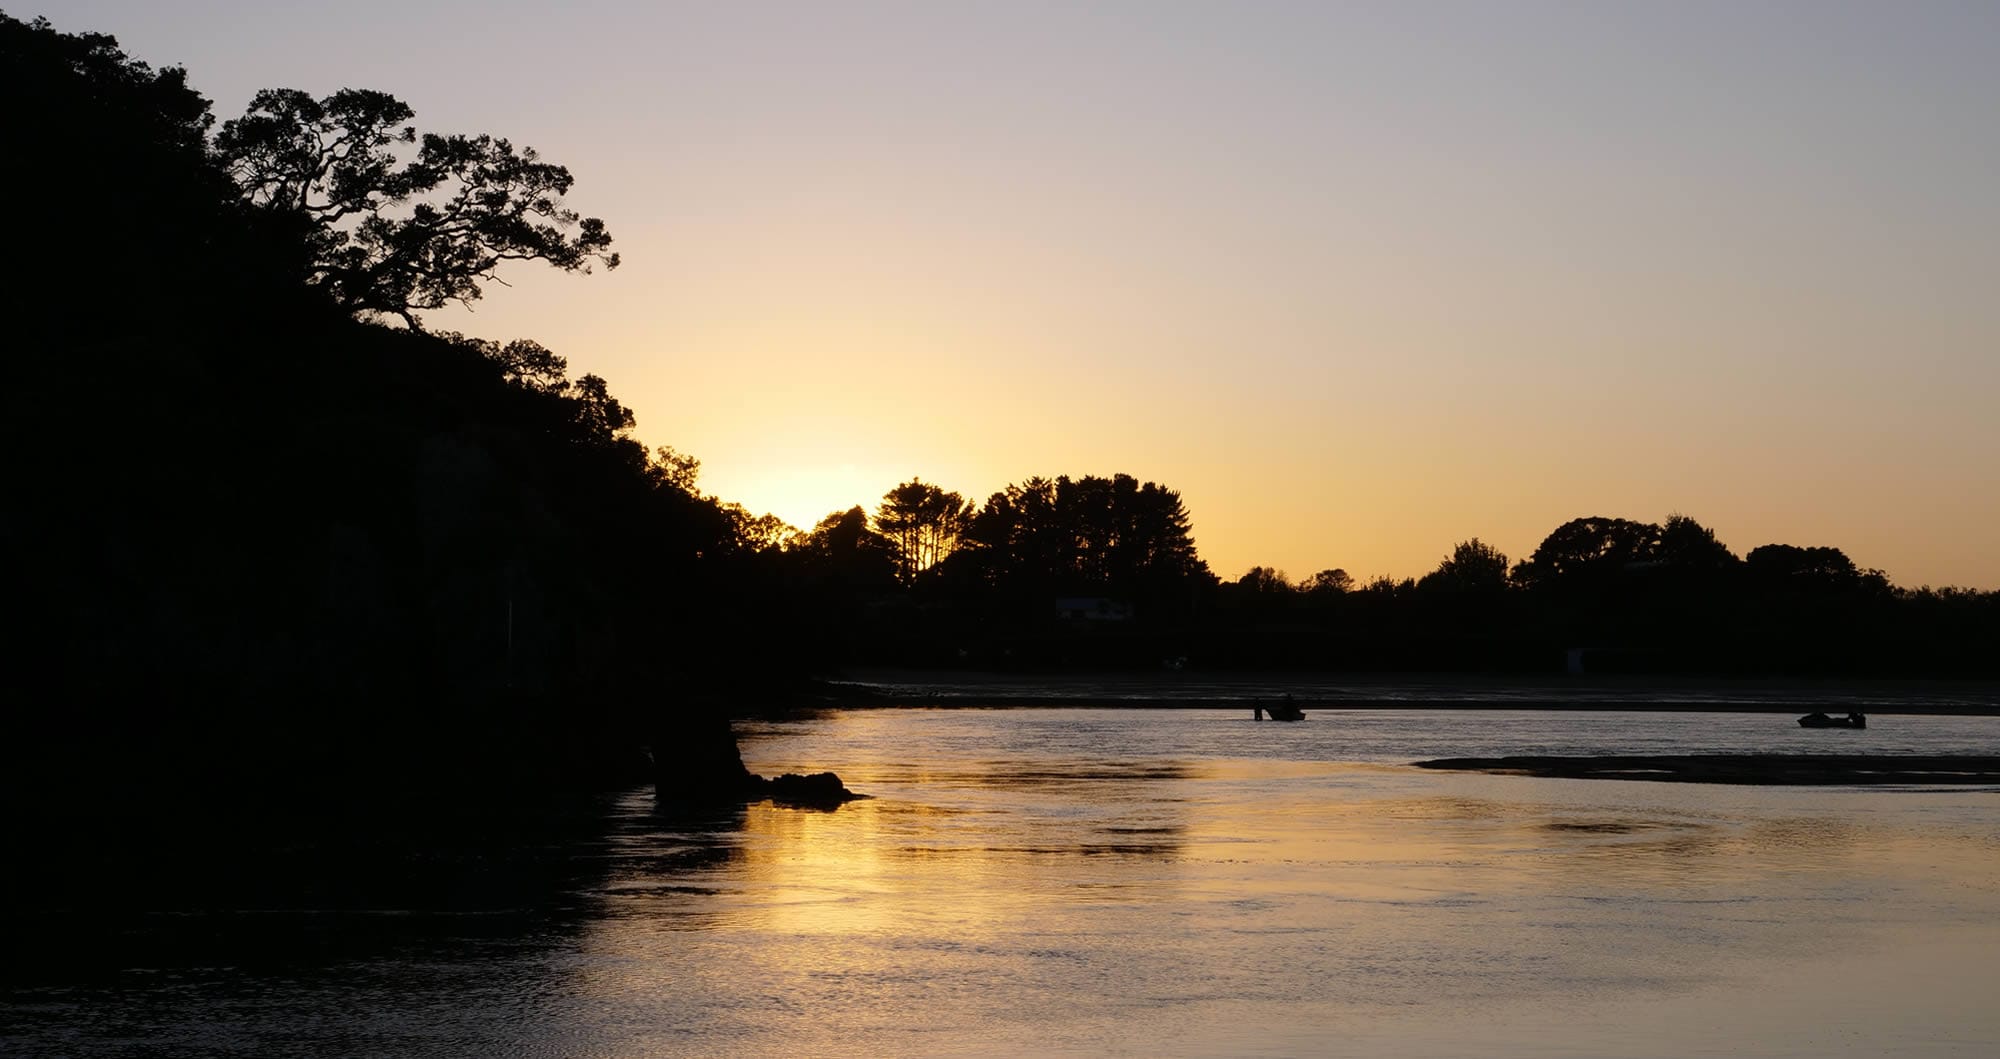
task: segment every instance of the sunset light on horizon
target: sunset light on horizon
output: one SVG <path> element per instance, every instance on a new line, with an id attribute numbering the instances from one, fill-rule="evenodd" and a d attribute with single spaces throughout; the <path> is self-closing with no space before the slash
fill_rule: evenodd
<path id="1" fill-rule="evenodd" d="M 2000 5 L 926 4 L 350 3 L 337 14 L 263 3 L 51 0 L 7 13 L 117 37 L 127 53 L 157 66 L 180 65 L 225 121 L 263 87 L 382 89 L 410 104 L 418 129 L 493 132 L 570 169 L 569 206 L 607 223 L 624 264 L 588 277 L 522 265 L 470 307 L 428 314 L 431 328 L 544 343 L 637 412 L 637 438 L 699 458 L 702 490 L 804 528 L 915 477 L 978 501 L 1033 476 L 1128 474 L 1180 492 L 1202 557 L 1225 580 L 1253 566 L 1417 578 L 1472 536 L 1523 560 L 1554 527 L 1576 517 L 1697 518 L 1739 555 L 1766 543 L 1835 547 L 1898 584 L 2000 588 L 2000 355 Z"/>

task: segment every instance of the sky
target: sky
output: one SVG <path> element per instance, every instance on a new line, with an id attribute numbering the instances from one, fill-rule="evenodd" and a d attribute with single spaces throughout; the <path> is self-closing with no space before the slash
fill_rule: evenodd
<path id="1" fill-rule="evenodd" d="M 624 265 L 586 277 L 520 264 L 472 308 L 430 314 L 430 327 L 543 342 L 636 410 L 640 438 L 702 459 L 702 489 L 804 527 L 916 476 L 977 500 L 1031 476 L 1127 473 L 1180 491 L 1201 553 L 1224 579 L 1261 564 L 1301 577 L 1336 566 L 1358 578 L 1420 576 L 1470 536 L 1521 558 L 1572 517 L 1697 518 L 1740 554 L 1762 544 L 1833 545 L 1900 584 L 2000 588 L 2000 52 L 2000 5 L 1932 3 L 724 3 L 353 0 L 342 5 L 158 0 L 0 0 L 15 18 L 46 14 L 59 30 L 112 32 L 135 58 L 185 68 L 226 119 L 262 87 L 384 89 L 413 106 L 420 130 L 501 134 L 575 173 L 570 206 L 608 222 Z"/>

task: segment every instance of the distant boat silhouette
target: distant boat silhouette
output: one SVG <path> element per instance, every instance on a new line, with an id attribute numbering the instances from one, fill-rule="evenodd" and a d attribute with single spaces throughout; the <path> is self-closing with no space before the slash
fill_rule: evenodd
<path id="1" fill-rule="evenodd" d="M 1300 721 L 1304 719 L 1304 714 L 1301 708 L 1294 704 L 1290 695 L 1286 695 L 1282 701 L 1269 705 L 1253 704 L 1253 717 L 1261 721 L 1267 712 L 1273 720 L 1284 721 Z"/>
<path id="2" fill-rule="evenodd" d="M 1866 728 L 1866 716 L 1858 712 L 1852 712 L 1843 717 L 1834 717 L 1818 711 L 1799 718 L 1798 722 L 1800 726 L 1808 728 L 1848 728 L 1859 729 Z"/>

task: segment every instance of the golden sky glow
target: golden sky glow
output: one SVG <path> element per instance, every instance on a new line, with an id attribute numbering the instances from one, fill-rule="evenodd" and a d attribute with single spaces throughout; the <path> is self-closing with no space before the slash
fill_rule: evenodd
<path id="1" fill-rule="evenodd" d="M 46 12 L 62 31 L 107 30 L 154 64 L 181 62 L 227 117 L 259 86 L 384 88 L 413 105 L 421 128 L 502 133 L 573 169 L 572 205 L 608 221 L 626 265 L 584 278 L 518 268 L 471 313 L 437 313 L 432 324 L 495 338 L 533 337 L 601 376 L 639 414 L 641 438 L 699 456 L 706 490 L 805 526 L 916 475 L 977 499 L 1030 475 L 1129 473 L 1182 491 L 1202 554 L 1226 578 L 1254 564 L 1411 577 L 1475 534 L 1518 559 L 1570 517 L 1695 515 L 1740 553 L 1767 542 L 1835 546 L 1900 582 L 2000 587 L 2000 199 L 2000 9 L 1985 5 L 1759 5 L 911 4 L 765 5 L 353 3 L 332 26 L 323 11 L 264 4 L 59 0 Z"/>

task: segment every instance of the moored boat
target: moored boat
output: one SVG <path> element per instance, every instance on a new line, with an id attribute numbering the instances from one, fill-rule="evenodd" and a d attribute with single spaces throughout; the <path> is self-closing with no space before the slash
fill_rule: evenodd
<path id="1" fill-rule="evenodd" d="M 1799 718 L 1798 722 L 1801 727 L 1812 728 L 1846 728 L 1861 729 L 1866 727 L 1866 716 L 1858 712 L 1851 712 L 1843 717 L 1830 716 L 1821 712 L 1814 712 Z"/>
<path id="2" fill-rule="evenodd" d="M 1290 695 L 1286 695 L 1281 702 L 1265 705 L 1261 704 L 1253 705 L 1253 716 L 1261 721 L 1267 712 L 1273 720 L 1284 721 L 1300 721 L 1304 719 L 1303 710 L 1294 703 Z"/>

